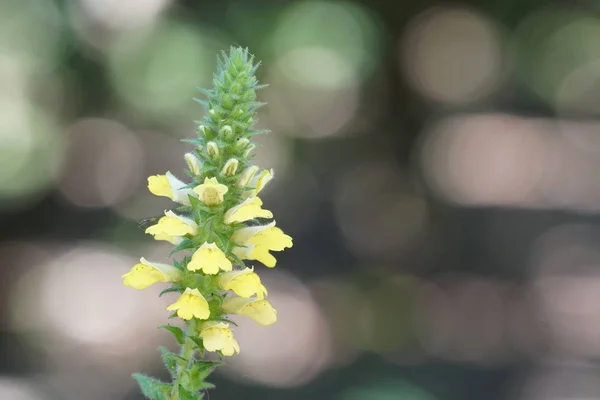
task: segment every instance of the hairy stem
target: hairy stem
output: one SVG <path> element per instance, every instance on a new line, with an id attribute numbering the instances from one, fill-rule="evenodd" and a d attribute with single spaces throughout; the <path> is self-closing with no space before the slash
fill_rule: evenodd
<path id="1" fill-rule="evenodd" d="M 174 381 L 171 394 L 171 400 L 179 400 L 179 386 L 184 373 L 190 366 L 193 360 L 194 352 L 194 342 L 188 337 L 195 335 L 196 327 L 196 319 L 192 319 L 187 322 L 187 330 L 185 339 L 180 352 L 181 357 L 187 360 L 186 365 L 179 365 L 177 370 L 177 374 Z"/>

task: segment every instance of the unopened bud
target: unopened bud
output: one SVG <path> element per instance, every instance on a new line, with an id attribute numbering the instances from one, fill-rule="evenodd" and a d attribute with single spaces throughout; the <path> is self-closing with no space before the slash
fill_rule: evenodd
<path id="1" fill-rule="evenodd" d="M 238 182 L 237 181 L 237 186 L 242 187 L 244 187 L 248 185 L 256 173 L 259 169 L 257 166 L 250 166 L 243 171 Z"/>
<path id="2" fill-rule="evenodd" d="M 203 125 L 199 125 L 198 128 L 203 134 L 206 134 L 205 130 L 205 126 Z"/>
<path id="3" fill-rule="evenodd" d="M 220 133 L 223 137 L 227 138 L 230 137 L 233 132 L 232 127 L 228 125 L 226 125 L 221 128 Z"/>
<path id="4" fill-rule="evenodd" d="M 248 147 L 247 147 L 243 154 L 245 156 L 243 157 L 248 157 L 250 153 L 254 150 L 256 146 L 253 144 L 252 144 Z"/>
<path id="5" fill-rule="evenodd" d="M 191 172 L 192 172 L 196 175 L 199 175 L 202 165 L 200 161 L 196 155 L 192 153 L 185 153 L 184 158 Z"/>
<path id="6" fill-rule="evenodd" d="M 238 168 L 239 162 L 236 158 L 230 158 L 225 164 L 222 170 L 222 174 L 226 176 L 232 176 L 236 174 Z"/>
<path id="7" fill-rule="evenodd" d="M 219 149 L 218 145 L 214 142 L 210 141 L 212 142 L 208 142 L 206 146 L 207 148 L 206 150 L 209 156 L 214 157 L 216 157 L 215 158 L 219 156 Z"/>
<path id="8" fill-rule="evenodd" d="M 237 141 L 235 145 L 235 146 L 237 150 L 241 150 L 246 148 L 250 142 L 249 139 L 245 138 L 242 138 L 238 140 Z"/>

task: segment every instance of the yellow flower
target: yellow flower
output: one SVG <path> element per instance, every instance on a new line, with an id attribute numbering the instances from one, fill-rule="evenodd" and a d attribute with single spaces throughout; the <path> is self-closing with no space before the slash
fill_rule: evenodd
<path id="1" fill-rule="evenodd" d="M 260 277 L 249 268 L 243 270 L 227 272 L 219 275 L 218 278 L 219 285 L 225 290 L 231 290 L 241 297 L 248 298 L 255 294 L 261 299 L 267 294 L 267 290 L 261 282 Z"/>
<path id="2" fill-rule="evenodd" d="M 198 194 L 199 198 L 204 204 L 208 206 L 212 206 L 217 205 L 223 202 L 223 198 L 224 194 L 228 192 L 228 186 L 218 183 L 217 179 L 213 177 L 214 178 L 205 178 L 204 183 L 197 186 L 193 189 L 196 194 Z"/>
<path id="3" fill-rule="evenodd" d="M 173 282 L 177 280 L 181 277 L 182 273 L 180 270 L 171 265 L 165 264 L 148 262 L 145 258 L 142 257 L 139 263 L 134 266 L 130 271 L 122 276 L 124 285 L 139 290 L 144 289 L 158 282 Z"/>
<path id="4" fill-rule="evenodd" d="M 179 317 L 185 320 L 189 320 L 194 317 L 201 319 L 207 319 L 210 315 L 209 304 L 199 291 L 198 289 L 193 289 L 187 288 L 175 303 L 167 307 L 167 310 L 172 311 L 176 310 Z"/>
<path id="5" fill-rule="evenodd" d="M 193 255 L 187 266 L 187 270 L 194 271 L 201 270 L 206 274 L 213 275 L 217 274 L 219 270 L 228 271 L 232 271 L 232 264 L 223 252 L 215 243 L 209 243 L 205 242 Z"/>
<path id="6" fill-rule="evenodd" d="M 155 240 L 165 240 L 177 245 L 184 239 L 181 237 L 187 234 L 194 235 L 198 232 L 198 226 L 193 220 L 177 215 L 170 210 L 165 212 L 165 217 L 160 218 L 157 224 L 150 226 L 144 232 L 153 235 Z"/>
<path id="7" fill-rule="evenodd" d="M 260 325 L 267 326 L 276 322 L 277 318 L 277 312 L 267 300 L 255 298 L 248 298 L 248 299 L 237 297 L 235 298 L 226 298 L 223 303 L 222 308 L 225 312 L 230 313 L 247 316 L 251 318 Z"/>
<path id="8" fill-rule="evenodd" d="M 262 204 L 263 204 L 260 198 L 256 197 L 250 197 L 239 204 L 231 208 L 225 213 L 224 220 L 226 224 L 230 224 L 238 222 L 244 222 L 256 218 L 272 218 L 273 214 L 269 211 L 261 208 Z"/>
<path id="9" fill-rule="evenodd" d="M 275 267 L 277 261 L 275 257 L 271 253 L 270 255 L 269 249 L 263 246 L 253 245 L 248 245 L 245 247 L 234 247 L 232 251 L 237 257 L 243 260 L 256 260 L 262 263 L 266 266 L 270 268 Z"/>
<path id="10" fill-rule="evenodd" d="M 204 323 L 200 326 L 199 333 L 203 340 L 203 344 L 206 350 L 211 351 L 220 351 L 223 356 L 231 356 L 240 352 L 240 348 L 236 339 L 234 338 L 233 333 L 228 324 L 224 322 L 209 321 Z"/>
<path id="11" fill-rule="evenodd" d="M 232 239 L 237 243 L 242 245 L 249 244 L 265 247 L 272 251 L 280 251 L 293 246 L 292 238 L 284 233 L 280 228 L 275 227 L 275 221 L 273 221 L 266 225 L 252 226 L 239 229 L 233 233 Z"/>
<path id="12" fill-rule="evenodd" d="M 168 197 L 172 200 L 181 204 L 190 205 L 188 195 L 193 192 L 188 188 L 184 189 L 185 183 L 181 181 L 169 172 L 164 175 L 156 175 L 148 177 L 148 187 L 151 193 L 155 195 Z"/>

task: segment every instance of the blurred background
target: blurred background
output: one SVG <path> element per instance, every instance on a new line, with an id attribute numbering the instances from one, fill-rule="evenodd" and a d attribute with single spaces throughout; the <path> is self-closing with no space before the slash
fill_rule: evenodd
<path id="1" fill-rule="evenodd" d="M 166 321 L 172 297 L 157 298 L 160 286 L 139 292 L 123 287 L 120 278 L 140 257 L 166 262 L 169 247 L 144 235 L 140 220 L 160 214 L 171 202 L 149 195 L 145 177 L 170 170 L 181 177 L 186 146 L 180 139 L 194 136 L 194 124 L 203 111 L 193 100 L 197 86 L 210 87 L 217 53 L 233 44 L 248 46 L 263 63 L 258 79 L 271 85 L 259 94 L 269 105 L 260 112 L 260 126 L 274 131 L 259 138 L 258 165 L 277 171 L 263 199 L 283 229 L 294 237 L 295 247 L 281 254 L 275 270 L 258 267 L 281 318 L 269 329 L 242 320 L 236 334 L 243 350 L 213 377 L 217 387 L 209 399 L 457 400 L 484 399 L 535 400 L 600 399 L 600 120 L 600 0 L 383 1 L 185 0 L 2 0 L 0 8 L 0 400 L 141 400 L 130 374 L 139 371 L 166 379 L 157 346 L 176 347 L 171 336 L 155 328 Z"/>

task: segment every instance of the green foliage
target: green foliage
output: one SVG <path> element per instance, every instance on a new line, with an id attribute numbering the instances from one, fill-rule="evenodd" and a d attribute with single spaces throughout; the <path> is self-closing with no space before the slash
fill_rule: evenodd
<path id="1" fill-rule="evenodd" d="M 169 400 L 169 394 L 171 390 L 172 385 L 141 374 L 132 374 L 133 378 L 137 381 L 141 391 L 144 395 L 150 399 L 157 400 Z"/>
<path id="2" fill-rule="evenodd" d="M 161 352 L 163 361 L 168 370 L 170 371 L 172 375 L 176 373 L 177 363 L 177 358 L 173 357 L 175 354 L 170 352 L 169 350 L 164 347 L 160 346 L 162 347 L 159 347 L 159 351 Z"/>
<path id="3" fill-rule="evenodd" d="M 187 390 L 181 385 L 180 385 L 178 390 L 179 400 L 196 400 L 203 397 L 198 397 L 198 395 L 191 392 Z"/>
<path id="4" fill-rule="evenodd" d="M 184 344 L 186 335 L 185 334 L 181 328 L 169 325 L 162 325 L 157 328 L 160 328 L 166 330 L 173 334 L 173 335 L 179 344 L 182 345 Z"/>
<path id="5" fill-rule="evenodd" d="M 173 248 L 169 254 L 169 256 L 171 256 L 176 253 L 182 251 L 192 249 L 196 246 L 193 240 L 186 238 L 180 243 L 180 244 Z"/>
<path id="6" fill-rule="evenodd" d="M 160 297 L 167 293 L 174 292 L 183 292 L 184 289 L 181 287 L 177 285 L 173 285 L 173 286 L 163 290 L 159 293 L 159 297 Z"/>

